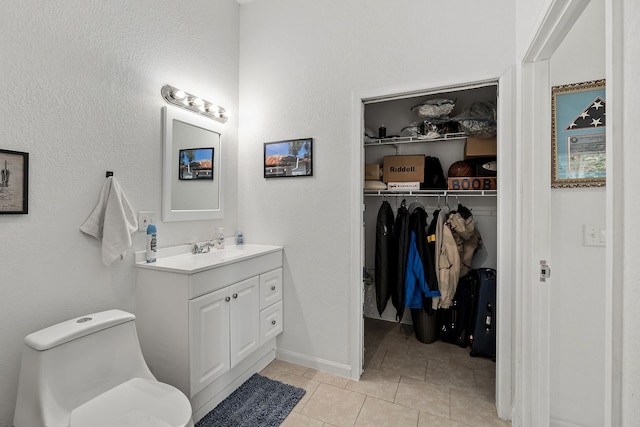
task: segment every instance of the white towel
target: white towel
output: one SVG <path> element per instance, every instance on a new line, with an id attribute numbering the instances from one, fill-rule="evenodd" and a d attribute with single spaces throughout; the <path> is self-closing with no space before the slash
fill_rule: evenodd
<path id="1" fill-rule="evenodd" d="M 118 258 L 123 259 L 125 253 L 132 243 L 131 234 L 137 230 L 138 222 L 134 211 L 117 181 L 112 176 L 107 178 L 102 188 L 98 203 L 91 215 L 80 228 L 81 231 L 102 241 L 102 264 L 109 266 Z"/>

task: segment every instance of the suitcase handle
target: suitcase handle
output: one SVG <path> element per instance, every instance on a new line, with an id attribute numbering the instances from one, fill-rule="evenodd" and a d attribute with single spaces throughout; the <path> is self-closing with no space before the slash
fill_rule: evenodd
<path id="1" fill-rule="evenodd" d="M 492 307 L 491 303 L 488 303 L 487 306 L 487 313 L 485 320 L 485 330 L 487 331 L 491 330 L 492 326 L 492 316 L 493 318 L 492 311 Z"/>

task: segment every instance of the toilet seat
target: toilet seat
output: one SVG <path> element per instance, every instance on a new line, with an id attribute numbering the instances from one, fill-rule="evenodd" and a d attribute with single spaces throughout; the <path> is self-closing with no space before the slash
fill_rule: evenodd
<path id="1" fill-rule="evenodd" d="M 169 385 L 153 380 L 138 378 L 134 378 L 115 387 L 78 407 L 71 412 L 70 427 L 182 427 L 193 426 L 191 405 L 185 395 L 177 389 Z"/>

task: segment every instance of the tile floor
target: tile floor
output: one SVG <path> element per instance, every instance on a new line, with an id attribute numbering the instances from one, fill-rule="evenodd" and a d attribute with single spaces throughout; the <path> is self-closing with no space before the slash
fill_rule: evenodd
<path id="1" fill-rule="evenodd" d="M 494 401 L 495 379 L 495 363 L 488 359 L 469 357 L 469 350 L 438 341 L 432 344 L 423 344 L 416 340 L 411 326 L 372 319 L 365 319 L 365 371 L 359 382 L 342 377 L 278 360 L 274 361 L 260 373 L 270 378 L 305 389 L 306 393 L 284 422 L 281 427 L 340 427 L 344 426 L 401 427 L 460 427 L 511 426 L 509 422 L 497 418 Z"/>

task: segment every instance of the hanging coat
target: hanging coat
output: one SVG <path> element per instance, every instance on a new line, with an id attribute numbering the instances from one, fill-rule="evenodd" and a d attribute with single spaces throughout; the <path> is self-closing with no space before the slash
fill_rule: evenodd
<path id="1" fill-rule="evenodd" d="M 427 229 L 427 236 L 426 234 L 427 242 L 427 247 L 429 251 L 431 258 L 432 265 L 430 267 L 435 273 L 434 275 L 437 281 L 437 274 L 436 261 L 437 257 L 436 246 L 437 248 L 436 239 L 436 231 L 438 218 L 440 210 L 436 210 L 433 214 L 433 217 Z M 437 288 L 439 291 L 439 284 Z"/>
<path id="2" fill-rule="evenodd" d="M 457 246 L 461 261 L 459 275 L 461 277 L 467 274 L 471 268 L 471 263 L 474 255 L 481 241 L 481 236 L 475 225 L 473 217 L 467 208 L 468 214 L 459 208 L 458 211 L 450 215 L 447 222 L 450 227 Z"/>
<path id="3" fill-rule="evenodd" d="M 423 207 L 417 203 L 413 203 L 410 207 L 409 225 L 410 237 L 405 278 L 405 306 L 409 308 L 426 308 L 431 311 L 431 303 L 430 298 L 440 295 L 433 261 L 427 244 L 426 227 L 427 215 Z"/>
<path id="4" fill-rule="evenodd" d="M 380 316 L 385 309 L 391 294 L 390 293 L 391 284 L 396 280 L 396 270 L 397 254 L 394 231 L 394 216 L 393 211 L 389 203 L 385 199 L 382 203 L 377 216 L 376 235 L 375 258 L 375 276 L 376 298 L 377 308 Z"/>
<path id="5" fill-rule="evenodd" d="M 405 279 L 407 261 L 407 257 L 409 245 L 409 212 L 405 204 L 404 199 L 397 211 L 394 230 L 396 239 L 397 257 L 396 279 L 392 282 L 391 295 L 392 303 L 396 310 L 396 320 L 401 321 L 404 313 Z"/>
<path id="6" fill-rule="evenodd" d="M 438 217 L 436 244 L 439 248 L 437 269 L 438 267 L 438 283 L 441 296 L 437 303 L 437 308 L 447 308 L 451 307 L 460 275 L 460 257 L 456 243 L 447 221 L 449 215 L 448 211 L 443 208 Z"/>

